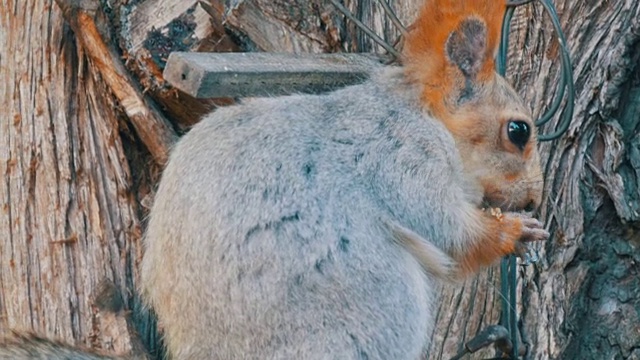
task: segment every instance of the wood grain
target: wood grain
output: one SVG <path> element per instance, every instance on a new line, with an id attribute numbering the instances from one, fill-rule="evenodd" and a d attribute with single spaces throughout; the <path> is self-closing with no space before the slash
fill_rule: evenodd
<path id="1" fill-rule="evenodd" d="M 182 29 L 185 37 L 182 41 L 189 41 L 196 42 L 207 37 L 213 31 L 209 15 L 200 5 L 198 0 L 183 0 L 179 1 L 167 0 L 147 0 L 132 9 L 128 21 L 131 26 L 127 32 L 130 43 L 129 48 L 133 54 L 144 47 L 146 41 L 149 41 L 155 31 L 164 31 L 166 36 L 170 30 L 167 28 L 172 22 L 182 20 L 190 23 Z M 182 34 L 171 34 L 176 38 Z M 177 28 L 171 31 L 178 32 Z"/>
<path id="2" fill-rule="evenodd" d="M 55 0 L 62 10 L 65 18 L 69 23 L 88 56 L 91 60 L 94 70 L 98 71 L 116 97 L 143 142 L 159 164 L 164 164 L 167 160 L 170 146 L 177 140 L 177 136 L 166 119 L 150 102 L 145 99 L 140 90 L 135 87 L 135 83 L 117 57 L 104 41 L 92 17 L 85 9 L 78 7 L 73 3 L 66 0 Z"/>
<path id="3" fill-rule="evenodd" d="M 298 55 L 279 53 L 191 53 L 175 52 L 170 55 L 163 78 L 175 87 L 197 98 L 267 96 L 283 95 L 300 92 L 317 93 L 334 90 L 338 88 L 363 82 L 369 77 L 370 72 L 382 65 L 375 57 L 362 54 L 328 54 Z"/>
<path id="4" fill-rule="evenodd" d="M 12 55 L 0 57 L 0 105 L 4 112 L 0 119 L 0 202 L 0 334 L 12 330 L 29 330 L 44 336 L 117 352 L 127 352 L 125 333 L 117 344 L 112 342 L 109 335 L 100 333 L 101 323 L 92 310 L 91 296 L 103 279 L 111 279 L 125 295 L 136 283 L 136 267 L 141 254 L 140 242 L 141 230 L 137 205 L 130 193 L 132 179 L 118 129 L 120 115 L 104 81 L 90 66 L 83 48 L 78 46 L 59 9 L 52 0 L 26 0 L 14 2 L 0 1 L 0 45 Z"/>

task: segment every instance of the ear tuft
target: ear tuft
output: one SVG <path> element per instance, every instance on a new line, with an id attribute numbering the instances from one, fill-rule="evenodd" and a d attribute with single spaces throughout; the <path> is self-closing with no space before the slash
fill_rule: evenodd
<path id="1" fill-rule="evenodd" d="M 461 22 L 457 29 L 450 34 L 445 46 L 445 49 L 448 60 L 459 68 L 466 78 L 474 79 L 480 71 L 484 63 L 487 50 L 487 29 L 484 23 L 480 20 L 476 18 L 467 18 Z"/>
<path id="2" fill-rule="evenodd" d="M 424 5 L 411 30 L 407 35 L 403 50 L 404 54 L 403 63 L 407 80 L 422 86 L 421 102 L 437 118 L 444 119 L 452 115 L 462 102 L 474 97 L 475 90 L 495 79 L 495 55 L 499 47 L 503 19 L 506 9 L 506 0 L 424 0 Z"/>

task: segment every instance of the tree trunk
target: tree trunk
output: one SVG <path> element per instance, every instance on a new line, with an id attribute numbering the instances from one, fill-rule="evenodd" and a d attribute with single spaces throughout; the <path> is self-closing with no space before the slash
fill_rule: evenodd
<path id="1" fill-rule="evenodd" d="M 141 256 L 141 232 L 139 207 L 131 190 L 132 180 L 118 124 L 122 119 L 102 80 L 92 69 L 94 64 L 88 62 L 82 47 L 78 47 L 70 28 L 65 24 L 59 8 L 49 0 L 3 0 L 0 4 L 0 47 L 6 51 L 0 56 L 0 105 L 3 115 L 0 124 L 0 173 L 4 175 L 0 185 L 0 195 L 3 203 L 0 221 L 0 333 L 6 334 L 8 330 L 32 330 L 43 335 L 112 350 L 127 351 L 127 344 L 121 344 L 122 336 L 111 337 L 102 329 L 101 320 L 95 313 L 91 298 L 103 280 L 110 278 L 123 293 L 129 293 L 136 283 L 137 265 Z"/>
<path id="2" fill-rule="evenodd" d="M 7 50 L 0 57 L 0 105 L 5 110 L 0 122 L 0 194 L 3 204 L 0 221 L 0 335 L 10 329 L 32 330 L 42 335 L 124 353 L 133 346 L 125 330 L 106 331 L 106 318 L 96 311 L 93 298 L 103 280 L 110 279 L 123 294 L 126 308 L 134 309 L 142 221 L 161 167 L 163 149 L 171 143 L 173 127 L 182 132 L 217 105 L 232 103 L 230 99 L 196 100 L 164 83 L 161 74 L 169 51 L 232 51 L 245 50 L 297 52 L 384 51 L 324 0 L 227 0 L 226 19 L 222 1 L 114 0 L 94 4 L 96 34 L 89 36 L 87 23 L 78 23 L 51 0 L 0 0 L 0 46 Z M 540 144 L 546 177 L 544 204 L 540 211 L 553 238 L 539 247 L 542 261 L 519 270 L 518 310 L 522 335 L 531 359 L 640 359 L 640 232 L 640 57 L 640 1 L 616 0 L 601 2 L 555 0 L 572 57 L 576 91 L 576 108 L 569 131 L 558 140 Z M 541 5 L 536 2 L 517 8 L 510 39 L 508 77 L 538 117 L 548 108 L 556 93 L 560 67 L 558 43 Z M 500 321 L 499 270 L 496 266 L 459 286 L 443 288 L 433 340 L 426 357 L 430 359 L 450 359 L 479 331 Z M 378 34 L 393 44 L 400 34 L 376 0 L 344 0 L 344 4 Z M 404 24 L 411 23 L 421 0 L 389 1 Z M 131 99 L 151 110 L 142 114 L 132 111 Z M 550 134 L 557 125 L 558 115 L 539 131 Z M 114 79 L 128 79 L 131 88 L 123 93 Z M 94 38 L 115 39 L 96 50 Z M 477 358 L 494 356 L 491 348 L 472 355 Z M 110 51 L 111 57 L 103 61 L 99 51 Z M 144 339 L 155 330 L 141 330 Z M 172 118 L 172 126 L 166 125 L 164 117 Z"/>

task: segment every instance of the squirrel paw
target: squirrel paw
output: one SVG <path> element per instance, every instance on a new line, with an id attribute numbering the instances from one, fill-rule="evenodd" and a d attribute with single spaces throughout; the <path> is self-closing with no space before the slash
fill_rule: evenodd
<path id="1" fill-rule="evenodd" d="M 508 212 L 504 213 L 492 211 L 492 215 L 497 219 L 501 225 L 501 229 L 503 242 L 501 246 L 504 255 L 511 254 L 516 254 L 522 258 L 527 251 L 526 243 L 537 241 L 544 241 L 548 239 L 550 235 L 544 228 L 542 222 L 526 214 L 513 212 Z"/>
<path id="2" fill-rule="evenodd" d="M 521 236 L 516 240 L 514 254 L 522 260 L 524 265 L 528 265 L 536 262 L 539 260 L 539 256 L 537 252 L 527 246 L 528 243 L 536 241 L 544 241 L 548 240 L 550 236 L 549 232 L 544 229 L 544 225 L 541 221 L 526 214 L 518 213 L 507 213 L 505 215 L 515 220 L 515 219 L 519 220 L 522 225 Z"/>
<path id="3" fill-rule="evenodd" d="M 522 225 L 522 233 L 519 242 L 525 242 L 544 241 L 548 240 L 550 236 L 549 232 L 544 229 L 544 224 L 537 219 L 525 214 L 519 213 L 507 213 L 508 215 L 519 219 Z"/>

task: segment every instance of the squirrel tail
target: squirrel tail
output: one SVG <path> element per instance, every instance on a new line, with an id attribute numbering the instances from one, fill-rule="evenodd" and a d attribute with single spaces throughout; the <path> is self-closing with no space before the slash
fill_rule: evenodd
<path id="1" fill-rule="evenodd" d="M 384 222 L 391 233 L 391 237 L 393 241 L 411 254 L 418 262 L 426 273 L 431 275 L 440 280 L 448 282 L 456 282 L 460 277 L 461 269 L 458 263 L 451 257 L 435 245 L 416 233 L 404 227 L 392 222 Z"/>
<path id="2" fill-rule="evenodd" d="M 132 360 L 135 358 L 128 358 L 109 356 L 98 353 L 84 348 L 72 346 L 64 343 L 43 338 L 30 333 L 25 334 L 21 334 L 14 332 L 12 336 L 4 339 L 0 339 L 0 360 L 18 360 L 37 359 L 60 360 L 72 359 L 77 360 L 123 360 L 127 359 Z"/>

